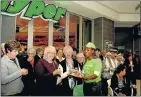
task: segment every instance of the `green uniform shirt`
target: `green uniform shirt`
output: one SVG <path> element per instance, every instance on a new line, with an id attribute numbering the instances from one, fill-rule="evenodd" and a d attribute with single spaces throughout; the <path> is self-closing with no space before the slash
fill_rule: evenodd
<path id="1" fill-rule="evenodd" d="M 84 63 L 83 72 L 85 77 L 91 76 L 91 75 L 95 74 L 98 76 L 94 79 L 88 80 L 85 80 L 86 83 L 90 83 L 97 82 L 101 81 L 101 75 L 102 67 L 102 63 L 100 59 L 90 59 L 92 60 L 87 60 L 85 64 Z"/>

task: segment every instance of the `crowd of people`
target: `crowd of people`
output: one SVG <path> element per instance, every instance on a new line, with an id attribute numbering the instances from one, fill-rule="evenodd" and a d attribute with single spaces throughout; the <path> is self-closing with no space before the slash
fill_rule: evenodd
<path id="1" fill-rule="evenodd" d="M 63 48 L 59 48 L 57 49 L 53 46 L 48 46 L 43 49 L 39 48 L 35 49 L 34 48 L 24 49 L 24 51 L 20 51 L 21 44 L 17 41 L 13 40 L 10 40 L 5 43 L 1 43 L 1 95 L 6 96 L 14 95 L 15 96 L 77 96 L 73 94 L 75 89 L 78 85 L 82 85 L 82 88 L 76 91 L 82 91 L 84 96 L 108 96 L 108 80 L 110 80 L 110 87 L 112 88 L 114 95 L 118 95 L 131 96 L 131 87 L 134 91 L 133 96 L 136 96 L 137 92 L 136 79 L 140 79 L 140 63 L 139 56 L 135 55 L 135 57 L 130 53 L 123 54 L 118 52 L 118 50 L 113 48 L 108 51 L 104 50 L 102 51 L 95 46 L 92 42 L 87 43 L 84 50 L 78 52 L 76 48 L 72 48 L 72 47 L 68 45 Z M 75 72 L 79 73 L 78 77 L 71 74 Z"/>

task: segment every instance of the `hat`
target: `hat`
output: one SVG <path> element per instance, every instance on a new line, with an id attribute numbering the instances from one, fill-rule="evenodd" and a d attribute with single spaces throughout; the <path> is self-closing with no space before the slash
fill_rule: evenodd
<path id="1" fill-rule="evenodd" d="M 112 48 L 108 51 L 111 52 L 112 52 L 116 53 L 117 51 L 118 50 Z"/>
<path id="2" fill-rule="evenodd" d="M 86 44 L 86 48 L 91 48 L 95 49 L 97 47 L 91 42 L 90 42 Z"/>

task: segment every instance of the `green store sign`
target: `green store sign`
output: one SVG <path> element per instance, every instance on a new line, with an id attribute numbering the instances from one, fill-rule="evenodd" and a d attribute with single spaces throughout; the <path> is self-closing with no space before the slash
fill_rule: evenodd
<path id="1" fill-rule="evenodd" d="M 48 20 L 56 22 L 62 17 L 66 14 L 67 10 L 65 8 L 54 6 L 56 5 L 50 4 L 45 4 L 45 2 L 44 1 L 36 0 L 32 1 L 26 0 L 22 0 L 14 1 L 5 0 L 1 1 L 1 14 L 11 16 L 15 16 L 20 14 L 21 12 L 22 14 L 21 13 L 21 18 L 22 18 L 30 20 L 34 18 L 36 18 L 40 16 L 42 19 L 47 20 Z"/>

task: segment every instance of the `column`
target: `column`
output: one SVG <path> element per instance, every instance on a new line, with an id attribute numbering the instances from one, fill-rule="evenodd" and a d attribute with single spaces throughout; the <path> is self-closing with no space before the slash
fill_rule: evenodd
<path id="1" fill-rule="evenodd" d="M 34 30 L 33 29 L 34 24 L 34 20 L 32 18 L 32 20 L 28 22 L 28 34 L 27 47 L 29 48 L 33 48 L 33 36 L 34 38 L 33 33 Z"/>
<path id="2" fill-rule="evenodd" d="M 65 32 L 65 45 L 69 45 L 69 19 L 70 21 L 69 17 L 69 13 L 67 11 L 66 15 L 66 19 Z"/>
<path id="3" fill-rule="evenodd" d="M 51 21 L 49 21 L 49 27 L 48 40 L 48 45 L 51 46 L 53 45 L 53 22 Z"/>
<path id="4" fill-rule="evenodd" d="M 91 34 L 91 42 L 95 43 L 94 38 L 94 26 L 95 28 L 94 23 L 94 18 L 92 21 L 91 29 L 92 27 Z"/>
<path id="5" fill-rule="evenodd" d="M 15 40 L 16 32 L 16 17 L 12 16 L 0 15 L 2 16 L 1 19 L 1 27 L 0 25 L 1 29 L 1 42 L 6 42 L 8 40 Z"/>
<path id="6" fill-rule="evenodd" d="M 79 16 L 80 19 L 79 24 L 79 51 L 83 50 L 82 49 L 82 26 L 83 20 L 82 16 Z"/>
<path id="7" fill-rule="evenodd" d="M 94 36 L 94 40 L 96 47 L 101 49 L 102 50 L 107 49 L 105 45 L 106 43 L 107 42 L 112 43 L 114 46 L 114 41 L 115 39 L 114 34 L 115 36 L 114 32 L 115 34 L 114 27 L 114 21 L 111 20 L 103 17 L 98 18 L 94 19 L 94 34 L 95 32 Z"/>

